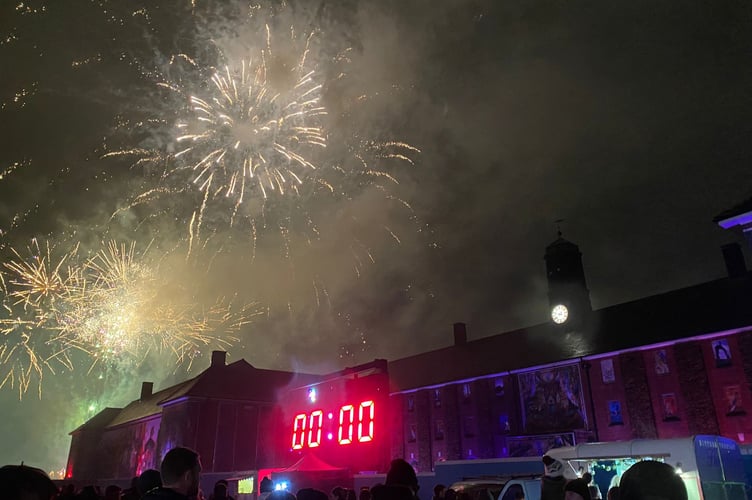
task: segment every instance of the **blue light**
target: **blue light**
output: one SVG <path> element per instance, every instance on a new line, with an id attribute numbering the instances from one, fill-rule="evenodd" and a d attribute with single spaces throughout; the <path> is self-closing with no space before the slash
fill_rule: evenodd
<path id="1" fill-rule="evenodd" d="M 314 388 L 310 388 L 308 391 L 308 397 L 309 401 L 313 403 L 316 402 L 317 396 L 316 389 Z"/>
<path id="2" fill-rule="evenodd" d="M 276 482 L 274 489 L 277 491 L 287 490 L 288 489 L 288 485 L 287 481 Z"/>

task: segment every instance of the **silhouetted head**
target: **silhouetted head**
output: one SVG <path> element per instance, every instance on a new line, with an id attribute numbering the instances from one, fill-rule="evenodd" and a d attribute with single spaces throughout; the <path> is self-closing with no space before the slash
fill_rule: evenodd
<path id="1" fill-rule="evenodd" d="M 419 488 L 416 472 L 408 462 L 403 459 L 394 459 L 391 463 L 385 482 L 386 485 L 400 485 L 409 487 L 416 494 Z"/>
<path id="2" fill-rule="evenodd" d="M 7 495 L 8 498 L 27 500 L 49 500 L 52 496 L 57 494 L 57 488 L 45 472 L 40 469 L 23 465 L 6 465 L 0 469 L 0 485 L 2 485 L 2 495 Z"/>
<path id="3" fill-rule="evenodd" d="M 162 485 L 161 475 L 160 471 L 153 469 L 148 469 L 140 473 L 142 474 L 138 477 L 137 488 L 140 495 L 143 495 L 147 492 L 155 488 L 161 487 Z"/>
<path id="4" fill-rule="evenodd" d="M 645 460 L 634 464 L 624 473 L 619 483 L 619 500 L 687 500 L 688 494 L 681 478 L 673 467 L 665 463 L 651 460 Z"/>
<path id="5" fill-rule="evenodd" d="M 568 481 L 564 488 L 565 496 L 565 500 L 591 500 L 588 486 L 588 482 L 581 478 Z"/>
<path id="6" fill-rule="evenodd" d="M 311 488 L 303 488 L 296 493 L 297 500 L 328 500 L 328 495 L 323 491 L 317 489 Z"/>
<path id="7" fill-rule="evenodd" d="M 160 470 L 163 486 L 174 490 L 186 496 L 194 496 L 198 494 L 201 468 L 199 456 L 196 452 L 190 449 L 181 447 L 177 447 L 170 450 L 165 456 L 162 462 Z"/>

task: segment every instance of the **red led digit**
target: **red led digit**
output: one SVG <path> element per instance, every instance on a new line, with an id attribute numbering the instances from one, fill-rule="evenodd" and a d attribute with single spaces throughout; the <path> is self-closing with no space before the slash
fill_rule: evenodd
<path id="1" fill-rule="evenodd" d="M 316 410 L 311 413 L 309 419 L 310 422 L 308 434 L 308 446 L 312 448 L 320 446 L 321 440 L 321 430 L 323 419 L 323 410 Z"/>
<path id="2" fill-rule="evenodd" d="M 345 405 L 340 408 L 339 415 L 338 440 L 339 444 L 343 445 L 352 443 L 353 435 L 353 431 L 354 409 L 353 405 Z M 347 427 L 346 436 L 344 436 L 345 432 L 342 431 Z"/>
<path id="3" fill-rule="evenodd" d="M 373 440 L 374 432 L 374 407 L 375 409 L 374 401 L 370 401 L 360 402 L 358 414 L 359 419 L 358 428 L 358 442 L 368 442 Z M 364 432 L 364 426 L 367 431 L 368 432 Z"/>
<path id="4" fill-rule="evenodd" d="M 294 426 L 292 438 L 292 449 L 297 450 L 303 448 L 305 431 L 306 425 L 306 414 L 302 413 L 295 416 L 294 422 Z"/>

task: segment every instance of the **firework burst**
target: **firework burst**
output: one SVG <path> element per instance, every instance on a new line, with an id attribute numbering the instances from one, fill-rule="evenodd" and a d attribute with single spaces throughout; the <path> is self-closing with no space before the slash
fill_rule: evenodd
<path id="1" fill-rule="evenodd" d="M 289 190 L 297 191 L 307 170 L 315 170 L 316 166 L 309 158 L 310 150 L 327 146 L 320 118 L 327 113 L 321 102 L 322 83 L 318 83 L 316 71 L 306 60 L 312 35 L 307 35 L 301 54 L 290 68 L 284 58 L 272 50 L 270 27 L 266 25 L 266 44 L 254 60 L 252 56 L 231 67 L 226 65 L 211 76 L 210 92 L 203 96 L 191 95 L 189 100 L 193 116 L 188 120 L 178 122 L 176 143 L 181 149 L 173 155 L 176 160 L 184 156 L 193 175 L 192 183 L 202 191 L 211 191 L 234 200 L 238 206 L 247 194 L 256 191 L 265 198 L 271 190 L 283 194 Z M 291 30 L 290 43 L 296 45 L 295 32 Z M 160 83 L 168 88 L 176 88 L 168 83 Z"/>
<path id="2" fill-rule="evenodd" d="M 18 389 L 20 398 L 35 383 L 41 396 L 43 374 L 47 371 L 54 373 L 57 368 L 72 368 L 70 353 L 71 346 L 67 339 L 55 329 L 56 308 L 66 302 L 75 286 L 77 271 L 70 264 L 77 254 L 77 247 L 59 257 L 49 243 L 40 247 L 36 238 L 28 248 L 24 257 L 16 249 L 11 250 L 16 259 L 3 263 L 4 269 L 0 274 L 0 287 L 3 313 L 0 317 L 0 333 L 2 340 L 0 347 L 0 387 L 8 386 Z"/>
<path id="3" fill-rule="evenodd" d="M 137 123 L 148 138 L 139 146 L 104 153 L 104 157 L 131 157 L 133 165 L 158 174 L 155 182 L 116 212 L 115 216 L 142 206 L 150 207 L 142 222 L 160 210 L 173 216 L 180 211 L 164 208 L 164 201 L 187 203 L 190 212 L 181 218 L 187 226 L 188 255 L 218 234 L 235 227 L 235 242 L 250 238 L 254 256 L 258 239 L 275 232 L 280 252 L 288 259 L 296 245 L 292 240 L 300 237 L 305 248 L 320 238 L 319 220 L 327 202 L 331 211 L 342 212 L 344 204 L 371 188 L 380 191 L 387 202 L 397 200 L 410 211 L 410 207 L 392 189 L 399 183 L 392 169 L 394 162 L 411 164 L 419 149 L 399 141 L 364 140 L 347 124 L 353 108 L 341 108 L 332 118 L 325 104 L 327 94 L 337 94 L 336 83 L 344 79 L 349 50 L 326 56 L 315 31 L 299 32 L 292 26 L 277 33 L 270 26 L 279 24 L 273 14 L 264 23 L 252 16 L 252 24 L 260 27 L 244 50 L 222 50 L 219 43 L 215 44 L 217 64 L 206 64 L 206 59 L 183 53 L 169 57 L 170 63 L 161 71 L 142 71 L 145 76 L 170 93 L 165 100 L 174 106 Z M 358 249 L 356 270 L 373 257 Z M 385 224 L 381 228 L 399 243 L 399 237 Z M 351 248 L 365 247 L 356 241 Z M 242 58 L 229 56 L 242 51 Z M 334 136 L 335 148 L 328 147 Z M 363 100 L 354 97 L 354 105 Z"/>
<path id="4" fill-rule="evenodd" d="M 112 241 L 83 264 L 83 285 L 78 287 L 78 294 L 69 302 L 67 311 L 56 324 L 64 337 L 81 349 L 90 353 L 96 362 L 117 360 L 123 357 L 136 358 L 147 356 L 152 351 L 173 353 L 176 363 L 191 362 L 204 349 L 231 346 L 237 339 L 235 335 L 254 313 L 252 304 L 235 311 L 227 301 L 219 300 L 208 306 L 202 306 L 182 287 L 165 279 L 168 272 L 148 258 L 148 249 L 141 253 L 137 252 L 135 242 L 128 245 Z"/>
<path id="5" fill-rule="evenodd" d="M 4 264 L 5 270 L 1 278 L 4 315 L 0 320 L 0 333 L 4 338 L 0 347 L 1 387 L 7 385 L 17 388 L 22 396 L 35 381 L 40 393 L 44 372 L 55 372 L 56 364 L 73 371 L 75 358 L 82 363 L 88 363 L 88 370 L 120 363 L 141 363 L 152 353 L 170 354 L 176 366 L 190 365 L 204 350 L 229 347 L 238 339 L 234 336 L 259 312 L 253 303 L 237 307 L 222 298 L 204 306 L 184 287 L 168 278 L 169 272 L 148 256 L 148 249 L 139 253 L 134 243 L 126 245 L 111 241 L 89 259 L 81 257 L 77 247 L 57 259 L 49 243 L 42 252 L 35 240 L 27 257 L 22 257 L 20 252 L 12 251 L 16 258 Z"/>

